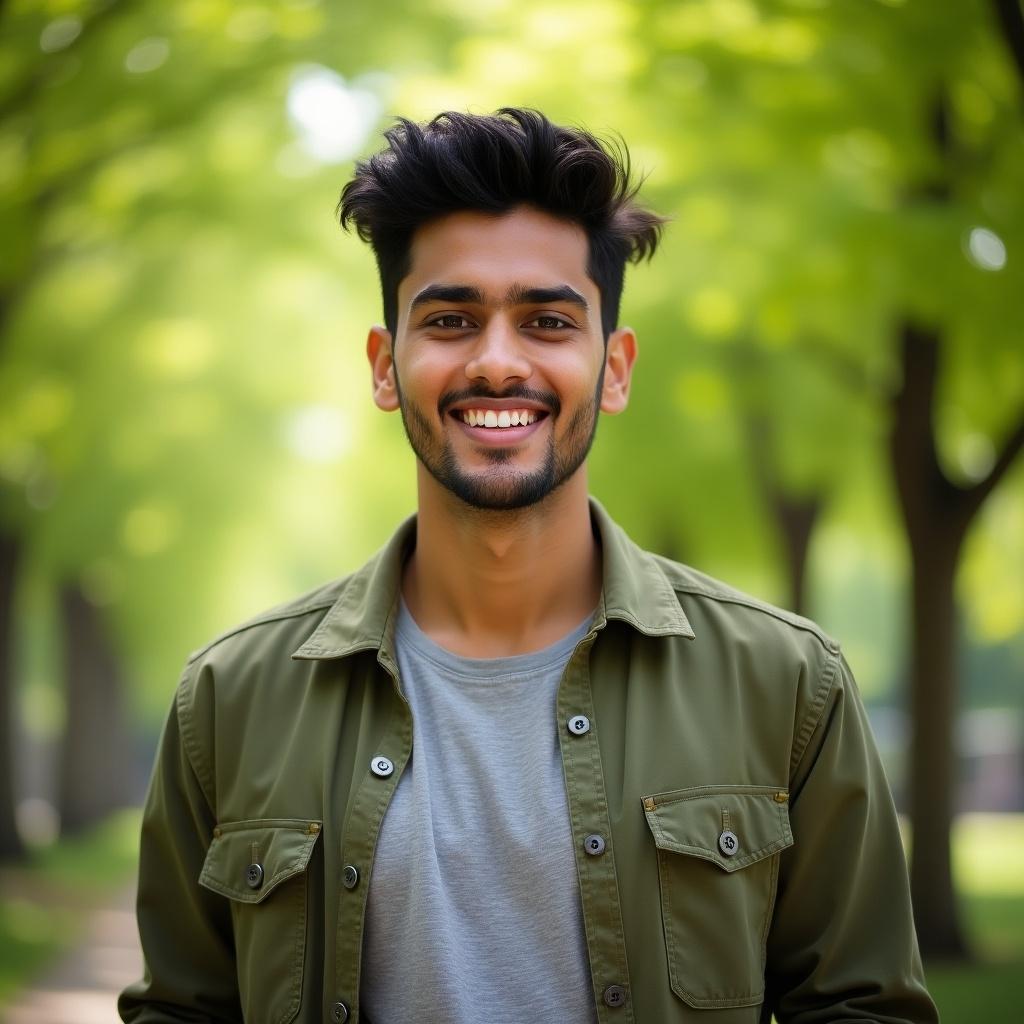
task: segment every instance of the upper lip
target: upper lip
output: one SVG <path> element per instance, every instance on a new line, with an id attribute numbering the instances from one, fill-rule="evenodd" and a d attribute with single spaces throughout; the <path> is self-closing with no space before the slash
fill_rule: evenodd
<path id="1" fill-rule="evenodd" d="M 546 413 L 549 411 L 547 407 L 537 402 L 516 397 L 499 399 L 482 397 L 468 399 L 454 403 L 448 407 L 447 412 L 475 410 L 479 409 L 499 411 L 527 410 Z"/>

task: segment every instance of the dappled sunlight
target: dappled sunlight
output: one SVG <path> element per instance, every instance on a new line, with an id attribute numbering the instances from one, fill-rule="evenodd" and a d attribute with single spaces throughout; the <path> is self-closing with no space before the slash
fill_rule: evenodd
<path id="1" fill-rule="evenodd" d="M 144 325 L 138 337 L 138 358 L 142 366 L 157 377 L 188 378 L 202 372 L 209 365 L 214 349 L 215 342 L 208 323 L 194 318 L 179 318 L 164 320 L 156 320 Z"/>
<path id="2" fill-rule="evenodd" d="M 122 537 L 125 548 L 131 554 L 138 557 L 147 557 L 165 550 L 174 540 L 180 525 L 179 516 L 173 505 L 165 501 L 152 501 L 137 505 L 129 510 L 124 519 L 122 529 Z"/>
<path id="3" fill-rule="evenodd" d="M 162 66 L 170 56 L 171 48 L 169 40 L 162 37 L 149 37 L 140 41 L 129 50 L 124 59 L 124 66 L 127 71 L 134 74 L 143 74 L 154 71 Z"/>
<path id="4" fill-rule="evenodd" d="M 686 313 L 689 323 L 700 333 L 710 338 L 723 338 L 732 335 L 739 326 L 742 314 L 736 294 L 725 287 L 708 285 L 697 290 L 685 301 Z"/>
<path id="5" fill-rule="evenodd" d="M 381 115 L 381 104 L 376 94 L 355 84 L 348 84 L 340 74 L 322 66 L 310 66 L 297 69 L 288 88 L 287 108 L 289 116 L 298 131 L 301 144 L 310 155 L 322 163 L 335 164 L 349 159 L 362 148 Z"/>
<path id="6" fill-rule="evenodd" d="M 82 20 L 74 15 L 65 15 L 56 18 L 46 24 L 39 36 L 39 45 L 41 50 L 46 53 L 55 53 L 67 47 L 77 39 L 83 28 Z"/>
<path id="7" fill-rule="evenodd" d="M 349 418 L 341 409 L 323 404 L 305 406 L 290 413 L 285 420 L 284 432 L 289 447 L 300 459 L 317 463 L 335 463 L 349 451 L 353 442 L 353 434 Z"/>
<path id="8" fill-rule="evenodd" d="M 1005 268 L 1007 260 L 1007 252 L 1005 244 L 997 234 L 989 229 L 981 227 L 973 227 L 967 235 L 965 250 L 968 257 L 972 263 L 980 269 L 990 271 L 998 271 Z"/>

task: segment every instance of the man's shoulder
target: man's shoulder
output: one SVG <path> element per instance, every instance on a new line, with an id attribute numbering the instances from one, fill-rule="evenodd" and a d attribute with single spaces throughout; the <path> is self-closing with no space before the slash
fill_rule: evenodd
<path id="1" fill-rule="evenodd" d="M 776 634 L 780 637 L 803 638 L 832 655 L 838 655 L 840 648 L 838 642 L 812 620 L 753 596 L 695 568 L 652 552 L 651 557 L 657 562 L 689 618 L 704 617 L 731 624 L 740 632 L 754 627 L 760 635 Z"/>
<path id="2" fill-rule="evenodd" d="M 322 617 L 337 601 L 351 578 L 351 574 L 332 580 L 283 603 L 271 607 L 221 632 L 189 655 L 187 665 L 191 666 L 215 654 L 229 654 L 257 646 L 274 646 L 274 640 L 278 640 L 278 646 L 286 646 L 291 638 L 297 635 L 303 638 L 311 632 Z M 301 638 L 286 653 L 287 657 L 301 642 Z"/>

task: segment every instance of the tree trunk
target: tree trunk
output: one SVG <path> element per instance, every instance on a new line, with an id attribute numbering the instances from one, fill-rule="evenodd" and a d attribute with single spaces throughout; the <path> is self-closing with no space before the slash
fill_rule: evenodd
<path id="1" fill-rule="evenodd" d="M 910 664 L 909 671 L 912 726 L 909 787 L 913 835 L 911 881 L 919 941 L 925 955 L 960 958 L 968 956 L 956 904 L 951 868 L 950 831 L 952 825 L 955 757 L 953 745 L 956 704 L 956 684 L 954 587 L 956 567 L 966 524 L 959 506 L 958 489 L 945 478 L 937 457 L 932 417 L 941 337 L 937 332 L 906 321 L 901 330 L 902 385 L 894 398 L 891 443 L 892 467 L 909 544 L 912 567 Z"/>
<path id="2" fill-rule="evenodd" d="M 968 956 L 957 905 L 951 862 L 950 832 L 955 810 L 956 776 L 955 723 L 957 714 L 955 579 L 961 540 L 950 531 L 937 530 L 927 546 L 912 538 L 912 629 L 910 663 L 910 704 L 912 727 L 909 788 L 912 823 L 911 884 L 916 926 L 924 955 L 958 960 Z"/>
<path id="3" fill-rule="evenodd" d="M 14 596 L 19 548 L 17 537 L 0 531 L 0 859 L 14 859 L 24 855 L 24 847 L 17 830 L 15 813 L 16 801 L 14 787 L 14 732 L 16 717 L 13 650 L 14 644 Z"/>
<path id="4" fill-rule="evenodd" d="M 96 822 L 114 810 L 131 803 L 132 758 L 126 720 L 120 664 L 98 611 L 77 586 L 65 584 L 61 589 L 60 604 L 64 635 L 67 724 L 62 744 L 58 800 L 62 832 L 72 834 Z"/>
<path id="5" fill-rule="evenodd" d="M 955 579 L 963 541 L 974 518 L 1024 446 L 1024 410 L 1009 434 L 987 476 L 967 488 L 950 481 L 938 461 L 933 421 L 933 410 L 942 340 L 938 331 L 907 321 L 901 327 L 902 384 L 892 400 L 891 465 L 908 538 L 912 567 L 912 630 L 909 671 L 913 728 L 910 770 L 911 811 L 913 824 L 912 887 L 919 938 L 923 954 L 951 958 L 968 956 L 957 911 L 950 861 L 950 830 L 954 814 L 955 772 L 954 731 L 957 705 Z"/>
<path id="6" fill-rule="evenodd" d="M 777 528 L 782 539 L 785 558 L 790 609 L 802 615 L 807 614 L 806 601 L 806 568 L 810 542 L 817 519 L 823 505 L 822 499 L 815 497 L 802 499 L 787 496 L 778 491 L 770 498 Z"/>
<path id="7" fill-rule="evenodd" d="M 814 529 L 825 502 L 823 493 L 801 496 L 787 492 L 776 466 L 776 432 L 771 421 L 763 415 L 746 414 L 744 427 L 750 452 L 753 476 L 766 506 L 770 512 L 781 544 L 787 587 L 788 607 L 799 614 L 806 614 L 806 571 L 809 548 Z"/>

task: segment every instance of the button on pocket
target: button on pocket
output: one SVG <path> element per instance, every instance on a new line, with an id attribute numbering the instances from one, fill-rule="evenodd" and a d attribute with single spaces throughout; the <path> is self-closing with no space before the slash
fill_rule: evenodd
<path id="1" fill-rule="evenodd" d="M 778 786 L 706 786 L 646 796 L 642 805 L 657 849 L 663 924 L 671 987 L 684 1002 L 696 1008 L 755 1005 L 763 1001 L 765 945 L 775 899 L 780 851 L 793 844 L 786 802 L 777 802 Z"/>
<path id="2" fill-rule="evenodd" d="M 727 830 L 719 835 L 718 845 L 722 855 L 730 857 L 735 856 L 739 851 L 739 841 L 737 835 L 731 831 Z"/>
<path id="3" fill-rule="evenodd" d="M 198 883 L 230 900 L 243 1019 L 284 1024 L 294 1020 L 300 1002 L 306 938 L 306 870 L 320 831 L 320 823 L 302 819 L 262 819 L 219 824 L 207 852 Z"/>

